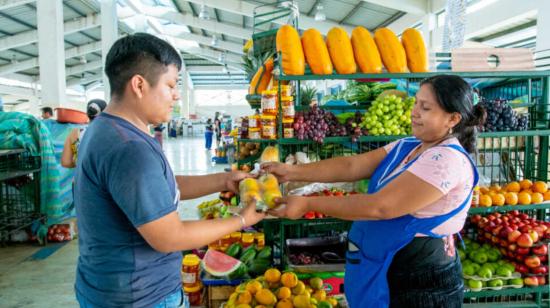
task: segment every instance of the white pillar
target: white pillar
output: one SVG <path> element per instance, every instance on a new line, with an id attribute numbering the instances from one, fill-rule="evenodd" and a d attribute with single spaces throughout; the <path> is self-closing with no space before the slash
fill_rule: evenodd
<path id="1" fill-rule="evenodd" d="M 181 116 L 186 117 L 184 118 L 189 118 L 189 109 L 190 105 L 189 90 L 189 78 L 188 73 L 185 67 L 185 65 L 182 69 L 181 74 L 180 74 L 182 82 L 181 93 L 181 99 L 182 105 L 181 112 Z"/>
<path id="2" fill-rule="evenodd" d="M 118 26 L 116 4 L 116 0 L 101 0 L 101 38 L 103 68 L 105 67 L 105 60 L 108 52 L 111 47 L 118 37 Z M 110 100 L 110 88 L 107 76 L 105 74 L 103 69 L 103 86 L 104 91 L 105 99 L 108 103 Z"/>
<path id="3" fill-rule="evenodd" d="M 193 89 L 189 89 L 189 114 L 196 114 L 195 96 L 195 90 Z"/>
<path id="4" fill-rule="evenodd" d="M 538 13 L 537 18 L 537 28 L 536 49 L 539 54 L 537 54 L 537 58 L 550 55 L 550 51 L 548 51 L 550 48 L 550 1 L 546 0 L 537 0 Z M 545 50 L 545 52 L 541 52 Z"/>
<path id="5" fill-rule="evenodd" d="M 64 40 L 64 29 L 63 6 L 62 0 L 53 0 L 49 1 L 36 1 L 37 11 L 37 21 L 40 81 L 42 90 L 41 94 L 42 106 L 57 107 L 64 106 L 67 100 L 66 95 L 65 55 Z"/>

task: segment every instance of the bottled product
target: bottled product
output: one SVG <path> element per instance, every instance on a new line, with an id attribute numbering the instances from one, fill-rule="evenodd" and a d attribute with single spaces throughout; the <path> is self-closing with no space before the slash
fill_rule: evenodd
<path id="1" fill-rule="evenodd" d="M 287 119 L 283 119 L 283 138 L 293 138 L 294 136 L 294 119 L 292 118 L 288 119 L 287 117 Z"/>
<path id="2" fill-rule="evenodd" d="M 290 85 L 281 85 L 280 88 L 281 92 L 281 96 L 291 96 L 292 94 L 292 89 Z"/>
<path id="3" fill-rule="evenodd" d="M 200 285 L 199 271 L 200 259 L 197 255 L 193 254 L 189 254 L 184 257 L 182 264 L 182 278 L 184 287 L 195 287 Z"/>
<path id="4" fill-rule="evenodd" d="M 271 115 L 275 116 L 276 115 L 278 111 L 277 98 L 277 91 L 269 90 L 267 90 L 262 92 L 261 104 L 262 112 L 263 115 Z"/>
<path id="5" fill-rule="evenodd" d="M 231 243 L 237 243 L 241 241 L 241 232 L 235 232 L 231 233 Z"/>
<path id="6" fill-rule="evenodd" d="M 255 241 L 258 249 L 265 247 L 265 234 L 261 232 L 259 232 L 255 234 Z"/>
<path id="7" fill-rule="evenodd" d="M 252 233 L 243 233 L 242 236 L 241 241 L 243 248 L 245 248 L 253 244 L 254 242 L 254 234 Z"/>
<path id="8" fill-rule="evenodd" d="M 265 115 L 265 114 L 261 116 L 262 136 L 263 139 L 276 139 L 277 136 L 276 131 L 276 117 L 272 115 Z"/>
<path id="9" fill-rule="evenodd" d="M 473 190 L 471 202 L 471 206 L 473 207 L 477 207 L 479 206 L 480 198 L 480 188 L 479 186 L 475 186 Z"/>
<path id="10" fill-rule="evenodd" d="M 248 132 L 249 122 L 248 117 L 243 117 L 242 120 L 240 127 L 239 125 L 239 130 L 238 134 L 241 139 L 245 139 L 248 138 Z"/>
<path id="11" fill-rule="evenodd" d="M 260 115 L 255 114 L 248 117 L 248 127 L 251 128 L 260 128 Z"/>
<path id="12" fill-rule="evenodd" d="M 184 291 L 188 297 L 189 303 L 192 306 L 200 306 L 201 304 L 202 286 L 200 283 L 199 285 L 192 287 L 184 287 Z"/>
<path id="13" fill-rule="evenodd" d="M 293 97 L 291 96 L 283 96 L 281 99 L 283 118 L 286 119 L 293 119 L 295 115 L 295 110 Z"/>
<path id="14" fill-rule="evenodd" d="M 251 139 L 261 139 L 261 137 L 260 128 L 249 128 L 248 133 L 248 138 Z"/>

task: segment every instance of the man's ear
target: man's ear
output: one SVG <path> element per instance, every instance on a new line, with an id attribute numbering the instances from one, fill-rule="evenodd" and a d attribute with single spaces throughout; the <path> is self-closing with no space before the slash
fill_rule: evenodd
<path id="1" fill-rule="evenodd" d="M 137 98 L 141 99 L 144 95 L 144 91 L 147 85 L 147 83 L 144 77 L 140 75 L 136 74 L 131 78 L 129 82 L 129 86 L 131 91 Z"/>

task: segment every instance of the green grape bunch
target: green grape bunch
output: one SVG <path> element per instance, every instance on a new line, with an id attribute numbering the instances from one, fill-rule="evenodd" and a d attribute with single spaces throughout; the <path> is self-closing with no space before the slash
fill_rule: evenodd
<path id="1" fill-rule="evenodd" d="M 409 135 L 412 133 L 411 124 L 411 114 L 415 101 L 415 97 L 408 97 L 404 99 L 395 95 L 389 95 L 377 98 L 372 104 L 367 111 L 360 126 L 368 130 L 370 135 L 378 136 L 379 135 Z"/>

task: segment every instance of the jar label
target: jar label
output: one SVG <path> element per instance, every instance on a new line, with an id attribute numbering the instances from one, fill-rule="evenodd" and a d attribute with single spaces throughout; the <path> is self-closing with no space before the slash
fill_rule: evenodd
<path id="1" fill-rule="evenodd" d="M 272 98 L 262 98 L 261 104 L 263 110 L 272 110 L 276 109 L 276 99 L 274 95 Z"/>
<path id="2" fill-rule="evenodd" d="M 276 134 L 275 130 L 275 126 L 263 126 L 262 128 L 262 132 L 264 137 L 269 138 L 274 137 Z"/>
<path id="3" fill-rule="evenodd" d="M 183 271 L 182 276 L 183 283 L 188 284 L 194 284 L 196 281 L 196 274 L 194 273 L 188 273 L 184 272 Z"/>
<path id="4" fill-rule="evenodd" d="M 259 131 L 255 132 L 250 132 L 249 130 L 249 138 L 252 139 L 261 139 L 260 133 Z"/>
<path id="5" fill-rule="evenodd" d="M 249 121 L 249 127 L 254 128 L 256 128 L 258 126 L 257 119 L 250 118 Z"/>
<path id="6" fill-rule="evenodd" d="M 293 138 L 294 136 L 294 129 L 292 128 L 284 128 L 283 132 L 284 138 Z"/>
<path id="7" fill-rule="evenodd" d="M 283 106 L 283 116 L 286 117 L 294 117 L 295 115 L 295 110 L 294 105 L 290 105 L 286 106 Z"/>

